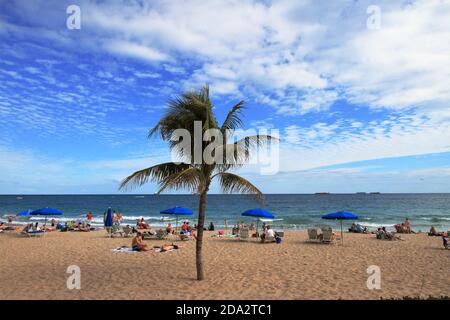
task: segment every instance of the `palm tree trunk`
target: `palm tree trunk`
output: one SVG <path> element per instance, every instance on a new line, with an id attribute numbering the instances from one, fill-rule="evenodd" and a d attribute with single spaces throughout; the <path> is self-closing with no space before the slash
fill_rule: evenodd
<path id="1" fill-rule="evenodd" d="M 205 217 L 206 198 L 207 194 L 207 189 L 201 193 L 200 197 L 199 206 L 199 211 L 197 227 L 196 251 L 196 262 L 197 276 L 197 280 L 204 280 L 204 273 L 202 261 L 202 254 L 203 236 Z"/>

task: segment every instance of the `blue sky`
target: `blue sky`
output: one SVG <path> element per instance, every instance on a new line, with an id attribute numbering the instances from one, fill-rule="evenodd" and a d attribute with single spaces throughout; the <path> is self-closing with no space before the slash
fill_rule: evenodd
<path id="1" fill-rule="evenodd" d="M 380 28 L 367 28 L 368 1 L 224 1 L 184 1 L 182 7 L 178 1 L 0 1 L 0 173 L 0 193 L 117 193 L 119 181 L 134 171 L 170 159 L 166 144 L 157 139 L 147 140 L 146 135 L 162 114 L 167 100 L 185 90 L 209 83 L 218 117 L 222 120 L 229 108 L 243 98 L 246 102 L 245 121 L 247 128 L 279 129 L 280 135 L 280 172 L 274 176 L 262 176 L 254 166 L 245 167 L 239 172 L 254 181 L 262 191 L 274 193 L 330 191 L 335 192 L 376 191 L 387 192 L 447 192 L 450 188 L 450 22 L 450 1 L 376 1 L 380 11 Z M 75 3 L 81 8 L 81 30 L 68 30 L 66 7 Z M 156 187 L 151 184 L 133 192 L 153 193 Z"/>

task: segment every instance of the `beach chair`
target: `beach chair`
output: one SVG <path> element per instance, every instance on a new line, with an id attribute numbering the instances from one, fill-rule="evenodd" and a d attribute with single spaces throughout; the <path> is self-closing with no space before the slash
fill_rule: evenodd
<path id="1" fill-rule="evenodd" d="M 240 240 L 244 240 L 246 241 L 250 239 L 249 230 L 247 229 L 241 229 L 239 233 L 239 238 Z"/>
<path id="2" fill-rule="evenodd" d="M 168 238 L 168 233 L 164 230 L 160 229 L 156 231 L 156 238 L 159 240 L 164 240 Z"/>
<path id="3" fill-rule="evenodd" d="M 322 228 L 322 243 L 329 244 L 333 243 L 333 233 L 331 228 Z"/>
<path id="4" fill-rule="evenodd" d="M 308 237 L 308 242 L 320 242 L 320 241 L 317 230 L 316 228 L 309 228 L 307 229 Z"/>
<path id="5" fill-rule="evenodd" d="M 105 228 L 107 232 L 107 236 L 112 237 L 119 236 L 123 237 L 124 233 L 124 232 L 119 226 L 115 225 L 111 226 L 113 227 L 109 227 Z"/>
<path id="6" fill-rule="evenodd" d="M 276 230 L 275 235 L 281 238 L 284 238 L 284 231 L 277 231 Z"/>
<path id="7" fill-rule="evenodd" d="M 24 234 L 28 236 L 29 237 L 38 237 L 46 235 L 44 231 L 22 231 L 22 234 Z"/>
<path id="8" fill-rule="evenodd" d="M 122 228 L 122 229 L 124 233 L 124 237 L 129 237 L 133 236 L 133 228 L 129 226 L 126 226 Z"/>

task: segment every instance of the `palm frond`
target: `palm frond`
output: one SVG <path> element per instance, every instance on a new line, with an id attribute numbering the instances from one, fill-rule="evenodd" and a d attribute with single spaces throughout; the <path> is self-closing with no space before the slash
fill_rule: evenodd
<path id="1" fill-rule="evenodd" d="M 260 146 L 271 141 L 277 141 L 278 138 L 268 135 L 254 135 L 245 137 L 233 143 L 220 146 L 216 148 L 218 153 L 223 155 L 223 159 L 222 163 L 217 165 L 219 173 L 227 170 L 233 168 L 240 167 L 247 163 L 249 159 L 252 152 L 253 152 Z"/>
<path id="2" fill-rule="evenodd" d="M 250 194 L 254 194 L 261 203 L 265 200 L 264 199 L 262 192 L 255 186 L 250 182 L 244 178 L 240 176 L 231 173 L 225 172 L 219 172 L 213 177 L 218 176 L 221 188 L 224 193 L 237 193 Z"/>
<path id="3" fill-rule="evenodd" d="M 178 164 L 171 162 L 160 164 L 148 168 L 137 171 L 123 180 L 119 188 L 120 189 L 125 189 L 129 187 L 141 186 L 150 181 L 160 182 L 174 174 L 178 173 L 191 167 L 191 165 L 183 163 Z"/>
<path id="4" fill-rule="evenodd" d="M 221 127 L 221 131 L 225 134 L 225 130 L 232 130 L 237 129 L 242 127 L 242 120 L 239 116 L 243 108 L 245 108 L 244 103 L 244 101 L 241 101 L 235 105 L 230 111 L 227 115 Z"/>
<path id="5" fill-rule="evenodd" d="M 214 115 L 213 110 L 212 103 L 209 96 L 209 87 L 206 86 L 197 91 L 189 91 L 169 100 L 165 114 L 154 128 L 150 130 L 148 136 L 149 138 L 159 133 L 162 139 L 166 141 L 170 141 L 173 132 L 178 129 L 187 129 L 193 136 L 194 132 L 194 121 L 201 121 L 203 126 L 203 130 L 211 128 L 218 128 L 217 121 Z"/>
<path id="6" fill-rule="evenodd" d="M 187 189 L 193 192 L 200 192 L 202 187 L 205 185 L 205 180 L 202 171 L 195 167 L 191 167 L 179 172 L 175 173 L 169 176 L 162 180 L 159 184 L 160 188 L 157 193 L 158 194 L 167 189 Z"/>

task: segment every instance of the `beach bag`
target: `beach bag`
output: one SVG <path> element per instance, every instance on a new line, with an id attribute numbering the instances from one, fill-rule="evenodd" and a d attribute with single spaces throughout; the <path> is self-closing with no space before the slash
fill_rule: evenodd
<path id="1" fill-rule="evenodd" d="M 218 233 L 220 235 L 224 235 L 224 231 L 223 230 L 219 230 Z"/>
<path id="2" fill-rule="evenodd" d="M 280 237 L 276 237 L 275 240 L 276 244 L 280 244 L 282 240 L 282 238 Z"/>

